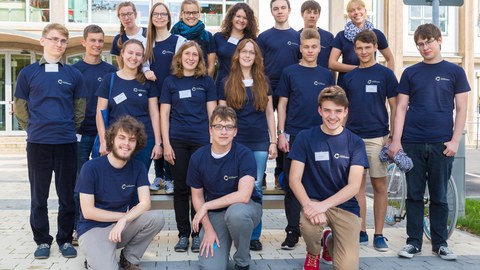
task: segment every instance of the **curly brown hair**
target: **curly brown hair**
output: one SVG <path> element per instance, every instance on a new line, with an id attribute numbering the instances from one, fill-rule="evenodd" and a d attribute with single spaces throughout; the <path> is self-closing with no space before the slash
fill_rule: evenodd
<path id="1" fill-rule="evenodd" d="M 228 9 L 227 13 L 222 23 L 220 31 L 222 35 L 225 39 L 229 38 L 231 34 L 233 25 L 233 20 L 238 10 L 242 10 L 245 12 L 247 19 L 247 27 L 243 30 L 244 38 L 256 39 L 259 31 L 258 26 L 258 22 L 254 12 L 248 4 L 244 3 L 237 3 Z"/>
<path id="2" fill-rule="evenodd" d="M 130 115 L 126 115 L 121 117 L 114 123 L 110 126 L 105 134 L 106 144 L 107 151 L 112 151 L 115 138 L 120 130 L 130 135 L 134 135 L 136 139 L 136 145 L 132 155 L 133 156 L 146 146 L 147 136 L 145 131 L 144 124 L 139 121 Z"/>

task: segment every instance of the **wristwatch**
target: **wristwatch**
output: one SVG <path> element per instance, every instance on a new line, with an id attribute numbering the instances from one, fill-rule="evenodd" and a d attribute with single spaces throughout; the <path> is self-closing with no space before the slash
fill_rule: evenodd
<path id="1" fill-rule="evenodd" d="M 284 133 L 284 130 L 277 130 L 277 136 L 278 136 Z"/>

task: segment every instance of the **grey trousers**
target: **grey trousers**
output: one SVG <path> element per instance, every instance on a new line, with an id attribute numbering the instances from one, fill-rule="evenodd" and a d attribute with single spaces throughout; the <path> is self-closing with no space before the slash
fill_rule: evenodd
<path id="1" fill-rule="evenodd" d="M 92 229 L 81 235 L 78 240 L 80 250 L 85 256 L 87 260 L 89 269 L 110 270 L 118 270 L 119 266 L 115 257 L 115 250 L 123 247 L 123 254 L 128 261 L 134 264 L 138 264 L 145 251 L 152 240 L 163 228 L 165 221 L 161 211 L 153 210 L 144 213 L 134 220 L 126 224 L 121 236 L 121 242 L 117 243 L 111 242 L 108 238 L 110 232 L 115 224 L 109 226 L 104 228 L 97 227 Z"/>
<path id="2" fill-rule="evenodd" d="M 199 255 L 199 265 L 200 269 L 222 270 L 227 268 L 232 242 L 237 250 L 233 256 L 236 265 L 241 266 L 249 266 L 251 258 L 249 248 L 252 231 L 259 224 L 262 214 L 262 205 L 251 200 L 246 204 L 240 203 L 229 206 L 226 210 L 218 212 L 208 212 L 209 218 L 220 242 L 220 246 L 214 251 L 214 255 L 207 258 Z M 199 238 L 203 239 L 204 231 L 202 227 Z"/>

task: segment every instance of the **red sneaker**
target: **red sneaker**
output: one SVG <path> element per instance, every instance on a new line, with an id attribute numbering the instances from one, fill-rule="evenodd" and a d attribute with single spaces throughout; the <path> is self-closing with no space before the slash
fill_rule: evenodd
<path id="1" fill-rule="evenodd" d="M 323 233 L 322 244 L 323 248 L 321 261 L 326 264 L 331 265 L 333 264 L 333 260 L 328 250 L 327 246 L 327 242 L 328 238 L 332 237 L 331 230 L 330 228 L 326 228 Z"/>
<path id="2" fill-rule="evenodd" d="M 304 270 L 318 270 L 320 269 L 319 264 L 319 255 L 313 255 L 308 252 L 307 253 L 304 265 Z"/>

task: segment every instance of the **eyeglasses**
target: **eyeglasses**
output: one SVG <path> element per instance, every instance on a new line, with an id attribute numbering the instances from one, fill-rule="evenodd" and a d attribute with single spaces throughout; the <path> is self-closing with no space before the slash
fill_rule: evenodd
<path id="1" fill-rule="evenodd" d="M 252 56 L 256 55 L 255 51 L 245 50 L 240 50 L 240 54 L 243 54 L 254 55 Z"/>
<path id="2" fill-rule="evenodd" d="M 426 45 L 427 47 L 431 48 L 431 45 L 437 40 L 433 38 L 432 38 L 430 39 L 425 42 L 421 43 L 421 42 L 416 44 L 417 49 L 421 49 L 425 48 Z"/>
<path id="3" fill-rule="evenodd" d="M 123 19 L 129 18 L 133 16 L 135 13 L 133 12 L 130 12 L 126 13 L 120 13 L 118 16 Z"/>
<path id="4" fill-rule="evenodd" d="M 160 13 L 154 12 L 153 14 L 152 12 L 152 17 L 157 18 L 161 18 L 159 17 L 163 18 L 167 18 L 168 17 L 168 13 Z"/>
<path id="5" fill-rule="evenodd" d="M 182 12 L 185 16 L 189 17 L 194 16 L 194 17 L 198 16 L 200 12 L 198 11 L 190 11 L 192 12 L 188 11 L 184 11 Z"/>
<path id="6" fill-rule="evenodd" d="M 62 39 L 55 37 L 52 38 L 48 37 L 43 37 L 46 39 L 56 44 L 58 44 L 60 42 L 61 45 L 64 46 L 68 44 L 68 40 L 66 39 Z"/>
<path id="7" fill-rule="evenodd" d="M 214 124 L 216 125 L 211 125 L 211 126 L 214 130 L 219 131 L 223 130 L 225 128 L 226 131 L 230 132 L 234 130 L 235 128 L 236 127 L 232 125 L 228 125 Z"/>

